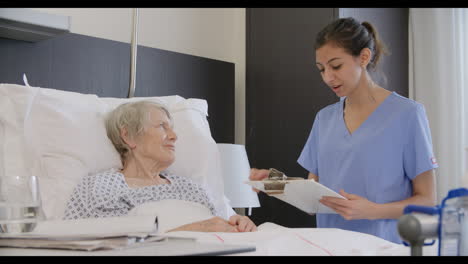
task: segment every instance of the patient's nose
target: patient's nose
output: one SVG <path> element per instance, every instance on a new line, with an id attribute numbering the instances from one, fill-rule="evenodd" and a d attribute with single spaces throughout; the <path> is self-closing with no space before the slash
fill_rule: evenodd
<path id="1" fill-rule="evenodd" d="M 177 136 L 177 135 L 173 129 L 171 127 L 168 131 L 168 136 L 170 140 L 176 141 L 178 137 Z"/>

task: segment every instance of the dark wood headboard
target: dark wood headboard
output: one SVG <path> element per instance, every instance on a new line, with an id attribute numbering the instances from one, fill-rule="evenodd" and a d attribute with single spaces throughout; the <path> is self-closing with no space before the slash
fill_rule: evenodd
<path id="1" fill-rule="evenodd" d="M 127 98 L 130 80 L 130 57 L 131 49 L 130 44 L 72 33 L 68 33 L 51 39 L 33 43 L 3 38 L 0 38 L 0 83 L 23 84 L 23 72 L 27 75 L 28 81 L 31 86 L 35 86 L 84 93 L 96 94 L 101 97 L 108 97 Z M 217 143 L 234 143 L 234 111 L 235 87 L 234 64 L 227 62 L 190 55 L 153 48 L 138 45 L 137 54 L 136 79 L 135 97 L 179 95 L 185 98 L 198 98 L 208 100 L 208 119 L 213 137 Z"/>

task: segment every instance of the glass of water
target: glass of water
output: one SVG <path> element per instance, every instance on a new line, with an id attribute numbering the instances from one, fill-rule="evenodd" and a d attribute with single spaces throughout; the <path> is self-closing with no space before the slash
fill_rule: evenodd
<path id="1" fill-rule="evenodd" d="M 34 230 L 38 222 L 44 220 L 44 215 L 42 211 L 38 180 L 36 176 L 29 176 L 23 177 L 19 176 L 7 177 L 3 176 L 0 180 L 0 233 L 6 233 L 10 234 L 30 232 Z"/>

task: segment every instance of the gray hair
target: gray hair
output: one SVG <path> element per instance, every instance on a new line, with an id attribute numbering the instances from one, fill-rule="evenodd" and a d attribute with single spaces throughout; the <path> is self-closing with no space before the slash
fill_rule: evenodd
<path id="1" fill-rule="evenodd" d="M 150 108 L 154 108 L 163 111 L 171 121 L 172 119 L 170 113 L 163 105 L 153 101 L 141 100 L 142 101 L 123 103 L 107 114 L 105 121 L 105 125 L 108 137 L 111 141 L 118 152 L 124 164 L 130 149 L 121 136 L 121 130 L 126 127 L 129 138 L 134 139 L 143 132 L 145 131 L 150 119 Z"/>

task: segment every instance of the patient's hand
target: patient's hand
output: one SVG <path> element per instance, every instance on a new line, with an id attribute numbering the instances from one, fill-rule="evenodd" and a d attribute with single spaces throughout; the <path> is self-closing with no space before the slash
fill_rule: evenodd
<path id="1" fill-rule="evenodd" d="M 246 216 L 242 216 L 237 214 L 232 216 L 229 218 L 229 222 L 232 226 L 233 225 L 237 226 L 237 230 L 240 232 L 248 232 L 257 231 L 257 229 L 256 225 L 252 222 L 250 218 Z"/>
<path id="2" fill-rule="evenodd" d="M 168 232 L 177 231 L 189 231 L 210 232 L 238 232 L 238 228 L 234 225 L 231 224 L 227 221 L 219 217 L 212 217 L 212 218 L 205 220 L 184 225 L 174 229 L 168 231 Z"/>
<path id="3" fill-rule="evenodd" d="M 252 168 L 250 171 L 250 173 L 249 180 L 253 181 L 262 180 L 268 177 L 269 173 L 269 170 L 264 169 L 260 169 Z M 254 188 L 252 188 L 254 191 L 258 193 L 259 191 L 258 189 Z"/>

